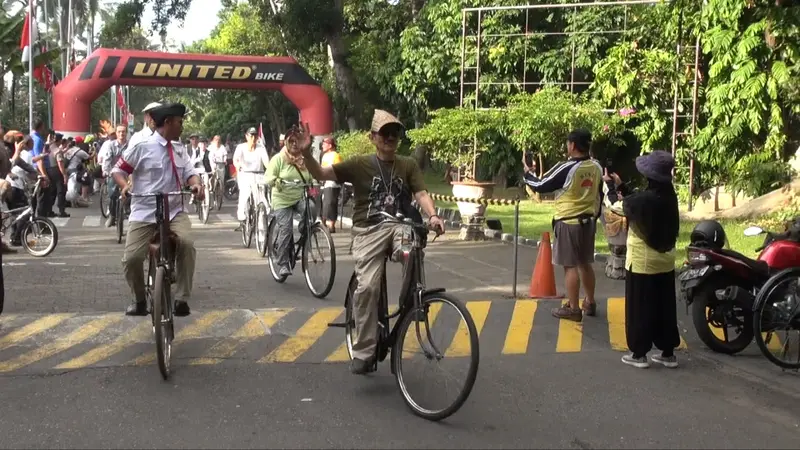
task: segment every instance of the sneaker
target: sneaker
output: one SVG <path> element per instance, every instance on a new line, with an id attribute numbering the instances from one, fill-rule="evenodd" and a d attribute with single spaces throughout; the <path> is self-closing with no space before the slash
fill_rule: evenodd
<path id="1" fill-rule="evenodd" d="M 109 217 L 106 222 L 105 225 L 107 228 L 110 228 L 116 225 L 116 221 L 114 218 L 110 217 Z"/>
<path id="2" fill-rule="evenodd" d="M 359 375 L 364 375 L 374 371 L 374 367 L 375 361 L 371 358 L 367 360 L 363 360 L 358 358 L 354 358 L 351 362 L 350 367 L 351 373 Z"/>
<path id="3" fill-rule="evenodd" d="M 283 277 L 287 277 L 291 275 L 292 275 L 292 273 L 291 269 L 285 266 L 283 267 L 281 267 L 279 271 L 279 276 Z"/>
<path id="4" fill-rule="evenodd" d="M 573 309 L 568 306 L 568 304 L 565 304 L 560 307 L 551 310 L 551 314 L 555 317 L 560 319 L 573 320 L 571 321 L 581 322 L 582 318 L 582 313 L 580 309 Z"/>
<path id="5" fill-rule="evenodd" d="M 668 368 L 677 368 L 678 364 L 676 356 L 674 355 L 667 357 L 660 355 L 654 355 L 650 358 L 653 363 L 660 364 Z"/>
<path id="6" fill-rule="evenodd" d="M 596 302 L 592 302 L 590 303 L 586 300 L 584 300 L 581 306 L 584 315 L 593 317 L 596 316 L 597 312 L 597 306 Z"/>
<path id="7" fill-rule="evenodd" d="M 649 368 L 649 363 L 646 356 L 645 357 L 635 358 L 633 354 L 625 354 L 621 359 L 622 362 L 637 368 Z"/>

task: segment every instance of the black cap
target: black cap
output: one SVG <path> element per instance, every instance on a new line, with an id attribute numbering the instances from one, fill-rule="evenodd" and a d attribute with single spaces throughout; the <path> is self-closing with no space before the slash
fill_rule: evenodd
<path id="1" fill-rule="evenodd" d="M 258 134 L 257 130 L 255 127 L 251 127 L 247 130 L 246 134 L 248 135 L 252 135 L 254 136 Z"/>
<path id="2" fill-rule="evenodd" d="M 150 116 L 154 121 L 158 122 L 169 117 L 185 117 L 187 109 L 185 105 L 178 103 L 172 103 L 170 104 L 165 104 L 149 111 Z"/>
<path id="3" fill-rule="evenodd" d="M 199 138 L 199 135 L 197 133 L 194 133 L 190 134 L 189 138 L 191 139 L 192 138 Z"/>

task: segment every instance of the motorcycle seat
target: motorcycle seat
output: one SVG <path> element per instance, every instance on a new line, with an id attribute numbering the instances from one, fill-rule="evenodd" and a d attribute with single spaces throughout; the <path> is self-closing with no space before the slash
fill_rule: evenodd
<path id="1" fill-rule="evenodd" d="M 752 270 L 760 275 L 769 276 L 770 268 L 767 263 L 763 261 L 750 258 L 738 252 L 728 249 L 721 249 L 717 251 L 723 255 L 736 259 L 744 263 Z"/>

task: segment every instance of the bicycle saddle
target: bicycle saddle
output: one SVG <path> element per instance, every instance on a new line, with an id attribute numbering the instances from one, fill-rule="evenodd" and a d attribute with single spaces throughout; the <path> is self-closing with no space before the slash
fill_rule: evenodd
<path id="1" fill-rule="evenodd" d="M 149 250 L 153 258 L 157 258 L 159 248 L 160 244 L 160 231 L 156 231 L 153 236 L 149 243 Z M 170 231 L 168 235 L 167 242 L 168 247 L 169 245 L 169 254 L 174 258 L 176 254 L 178 237 L 174 232 Z"/>

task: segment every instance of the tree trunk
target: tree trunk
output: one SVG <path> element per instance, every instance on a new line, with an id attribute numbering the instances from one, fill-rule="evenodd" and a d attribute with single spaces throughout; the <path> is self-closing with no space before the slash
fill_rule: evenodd
<path id="1" fill-rule="evenodd" d="M 348 45 L 342 35 L 342 27 L 339 26 L 325 36 L 328 45 L 335 78 L 339 92 L 344 100 L 346 107 L 346 120 L 350 131 L 356 131 L 363 128 L 363 124 L 360 118 L 363 111 L 363 101 L 361 93 L 358 88 L 356 80 L 352 69 L 348 62 L 349 50 Z M 337 11 L 340 17 L 343 17 L 343 0 L 335 0 Z"/>
<path id="2" fill-rule="evenodd" d="M 10 106 L 11 117 L 14 118 L 16 117 L 16 98 L 17 82 L 17 78 L 16 74 L 12 73 L 12 77 L 10 89 L 11 107 Z"/>

